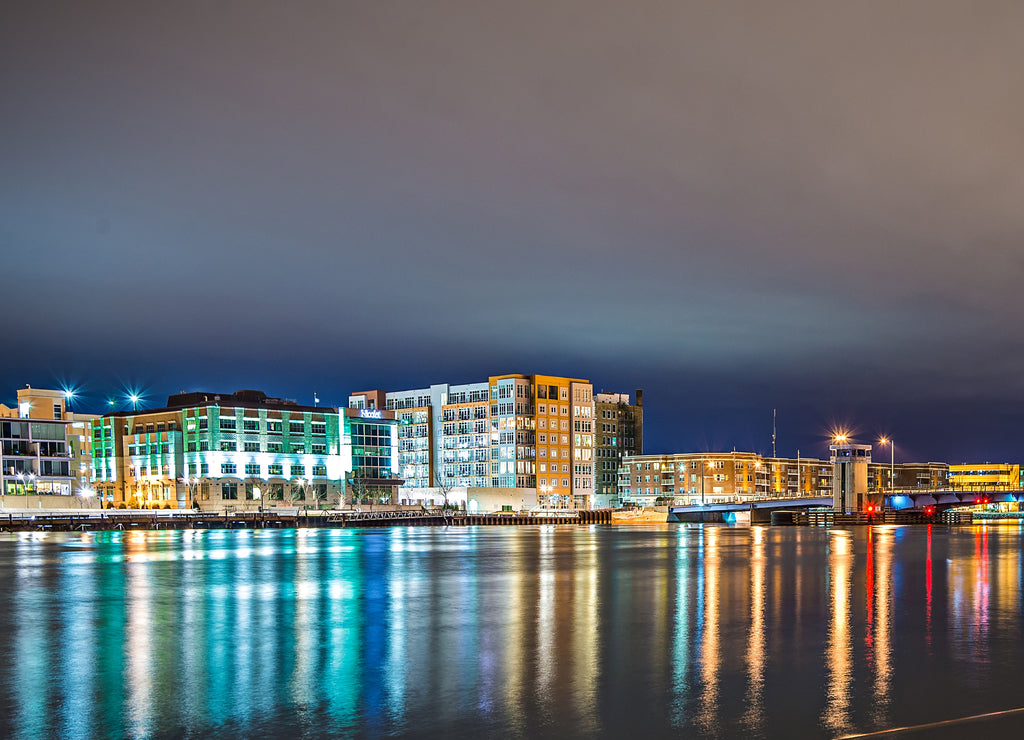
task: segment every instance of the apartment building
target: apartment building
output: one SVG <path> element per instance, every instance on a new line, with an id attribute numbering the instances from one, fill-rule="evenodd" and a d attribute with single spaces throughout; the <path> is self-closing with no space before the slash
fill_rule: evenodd
<path id="1" fill-rule="evenodd" d="M 832 475 L 830 462 L 812 458 L 767 458 L 755 452 L 727 452 L 679 453 L 660 455 L 636 455 L 624 457 L 618 476 L 618 496 L 622 503 L 646 506 L 674 503 L 681 504 L 723 503 L 740 499 L 753 499 L 771 496 L 830 496 Z"/>
<path id="2" fill-rule="evenodd" d="M 589 508 L 593 505 L 594 479 L 594 400 L 592 386 L 588 380 L 544 375 L 507 374 L 488 377 L 487 381 L 458 385 L 441 384 L 405 391 L 364 391 L 350 395 L 348 405 L 353 408 L 383 408 L 394 412 L 397 424 L 397 471 L 409 488 L 535 488 L 542 506 L 557 508 Z"/>
<path id="3" fill-rule="evenodd" d="M 618 506 L 618 470 L 625 456 L 643 455 L 643 399 L 642 390 L 635 391 L 635 403 L 631 403 L 629 393 L 595 393 L 594 398 L 594 422 L 595 508 L 606 508 Z"/>
<path id="4" fill-rule="evenodd" d="M 67 406 L 72 394 L 61 391 L 27 387 L 17 391 L 17 403 L 13 408 L 0 403 L 0 492 L 6 495 L 75 495 L 90 496 L 94 493 L 89 482 L 90 457 L 89 428 L 95 415 L 69 412 Z"/>
<path id="5" fill-rule="evenodd" d="M 893 464 L 879 461 L 871 463 L 868 467 L 868 489 L 873 492 L 883 492 L 893 489 L 934 489 L 943 488 L 949 485 L 949 464 L 937 462 L 915 463 L 899 463 Z"/>

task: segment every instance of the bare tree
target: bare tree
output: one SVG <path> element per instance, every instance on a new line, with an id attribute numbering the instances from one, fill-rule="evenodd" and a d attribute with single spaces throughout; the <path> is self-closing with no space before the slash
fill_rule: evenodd
<path id="1" fill-rule="evenodd" d="M 270 488 L 267 481 L 257 476 L 252 476 L 245 479 L 244 484 L 245 498 L 247 502 L 250 500 L 258 500 L 260 512 L 266 509 L 266 502 L 269 498 Z"/>
<path id="2" fill-rule="evenodd" d="M 440 492 L 443 498 L 442 515 L 445 521 L 446 525 L 449 524 L 454 512 L 455 507 L 450 503 L 449 498 L 452 487 L 450 479 L 446 478 L 443 474 L 443 470 L 435 470 L 434 479 L 435 486 Z"/>
<path id="3" fill-rule="evenodd" d="M 352 504 L 370 503 L 372 511 L 372 499 L 370 496 L 370 487 L 361 469 L 357 469 L 352 472 L 346 481 L 346 485 L 351 494 Z"/>
<path id="4" fill-rule="evenodd" d="M 314 501 L 318 510 L 323 507 L 321 506 L 327 502 L 328 494 L 328 486 L 325 484 L 312 484 L 311 488 Z"/>

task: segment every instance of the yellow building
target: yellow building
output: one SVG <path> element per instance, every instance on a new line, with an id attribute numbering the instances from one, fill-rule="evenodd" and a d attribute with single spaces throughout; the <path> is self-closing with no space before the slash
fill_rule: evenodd
<path id="1" fill-rule="evenodd" d="M 991 488 L 1016 489 L 1020 487 L 1020 466 L 1016 464 L 1002 463 L 982 463 L 980 464 L 961 464 L 949 466 L 949 483 L 951 487 L 969 490 L 983 488 Z"/>

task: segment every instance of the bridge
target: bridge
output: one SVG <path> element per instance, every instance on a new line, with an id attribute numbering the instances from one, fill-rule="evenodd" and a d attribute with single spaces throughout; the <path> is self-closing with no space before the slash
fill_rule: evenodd
<path id="1" fill-rule="evenodd" d="M 929 509 L 941 510 L 961 506 L 970 506 L 993 503 L 1019 503 L 1024 501 L 1024 488 L 983 488 L 898 489 L 885 493 L 885 507 L 892 510 Z"/>
<path id="2" fill-rule="evenodd" d="M 698 505 L 669 506 L 668 522 L 737 522 L 737 514 L 745 515 L 749 513 L 750 521 L 756 523 L 770 521 L 772 511 L 826 507 L 832 507 L 833 497 L 811 496 L 809 497 L 784 497 Z"/>
<path id="3" fill-rule="evenodd" d="M 754 523 L 769 522 L 772 510 L 797 510 L 817 508 L 832 508 L 833 497 L 816 495 L 803 497 L 786 497 L 740 500 L 724 503 L 669 506 L 668 522 L 734 522 L 749 515 L 750 521 Z M 894 511 L 920 511 L 934 513 L 951 508 L 997 503 L 1024 503 L 1024 488 L 980 488 L 898 489 L 884 493 L 884 509 Z"/>

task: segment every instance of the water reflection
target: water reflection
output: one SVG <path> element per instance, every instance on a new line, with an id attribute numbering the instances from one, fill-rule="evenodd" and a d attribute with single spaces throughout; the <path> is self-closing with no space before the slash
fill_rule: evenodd
<path id="1" fill-rule="evenodd" d="M 852 537 L 850 532 L 843 530 L 829 531 L 828 561 L 829 589 L 831 603 L 826 664 L 828 673 L 827 698 L 823 724 L 835 733 L 847 730 L 850 726 L 851 687 L 852 681 L 851 582 L 854 562 Z M 868 573 L 872 572 L 869 564 Z"/>
<path id="2" fill-rule="evenodd" d="M 759 728 L 763 719 L 763 697 L 766 642 L 765 605 L 765 580 L 766 568 L 765 547 L 766 531 L 764 527 L 753 526 L 750 531 L 751 535 L 750 554 L 750 625 L 746 659 L 748 668 L 746 701 L 748 705 L 743 719 L 749 731 L 753 732 Z"/>
<path id="3" fill-rule="evenodd" d="M 409 735 L 586 737 L 595 735 L 808 736 L 872 730 L 1015 706 L 1024 653 L 1021 595 L 1024 532 L 1019 527 L 947 529 L 937 527 L 837 530 L 682 526 L 620 528 L 592 527 L 173 532 L 11 536 L 0 539 L 0 612 L 8 617 L 9 650 L 0 653 L 0 737 L 81 736 Z"/>
<path id="4" fill-rule="evenodd" d="M 700 655 L 701 679 L 700 712 L 697 719 L 698 727 L 711 734 L 719 720 L 718 691 L 720 647 L 719 602 L 719 572 L 720 568 L 719 539 L 720 528 L 712 527 L 701 529 L 704 540 L 703 553 L 704 575 L 703 598 L 700 605 L 702 618 Z"/>

